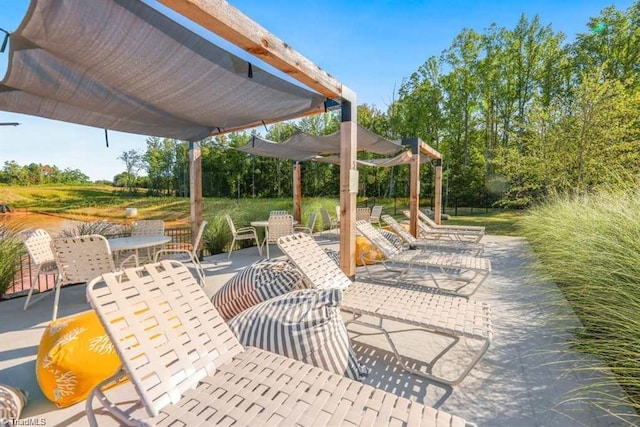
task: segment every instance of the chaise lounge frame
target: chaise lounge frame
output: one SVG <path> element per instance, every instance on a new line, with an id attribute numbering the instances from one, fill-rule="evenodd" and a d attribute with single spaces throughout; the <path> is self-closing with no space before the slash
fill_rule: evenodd
<path id="1" fill-rule="evenodd" d="M 390 345 L 396 358 L 405 370 L 414 374 L 443 384 L 454 385 L 462 381 L 488 349 L 492 336 L 491 312 L 487 304 L 429 290 L 419 285 L 405 283 L 401 286 L 393 286 L 377 283 L 358 281 L 352 282 L 318 244 L 310 238 L 301 233 L 282 237 L 278 241 L 278 246 L 291 260 L 301 272 L 307 285 L 315 288 L 326 289 L 338 288 L 343 290 L 343 299 L 341 309 L 352 314 L 352 318 L 346 324 L 354 323 L 381 331 Z M 383 325 L 383 320 L 390 320 L 417 327 L 429 332 L 457 339 L 464 337 L 480 341 L 481 345 L 463 371 L 454 379 L 442 378 L 431 373 L 414 369 L 399 352 L 391 337 Z M 377 322 L 365 321 L 364 316 L 373 317 Z M 433 364 L 429 370 L 433 372 Z"/>
<path id="2" fill-rule="evenodd" d="M 364 236 L 379 250 L 383 253 L 384 257 L 380 262 L 389 270 L 399 272 L 397 281 L 401 280 L 406 273 L 417 267 L 423 267 L 433 280 L 436 288 L 467 298 L 474 294 L 489 276 L 491 271 L 491 264 L 489 259 L 480 257 L 466 256 L 459 254 L 450 254 L 419 252 L 398 248 L 384 237 L 382 233 L 366 221 L 356 221 L 356 229 Z M 442 287 L 438 279 L 429 268 L 436 268 L 450 280 L 461 283 L 452 290 Z M 366 252 L 361 254 L 367 273 L 371 279 L 373 276 L 368 266 L 372 261 L 364 261 L 369 259 Z M 471 290 L 467 292 L 459 292 L 465 288 Z M 470 272 L 472 277 L 463 275 Z"/>
<path id="3" fill-rule="evenodd" d="M 207 426 L 221 424 L 239 426 L 272 425 L 396 425 L 457 426 L 472 425 L 460 418 L 304 363 L 255 348 L 243 348 L 187 268 L 177 261 L 166 260 L 160 262 L 105 275 L 89 283 L 88 296 L 123 363 L 123 370 L 94 389 L 86 404 L 87 413 L 91 426 L 98 424 L 91 404 L 95 398 L 122 423 L 133 426 L 169 425 Z M 102 386 L 125 375 L 129 376 L 149 417 L 139 420 L 109 400 L 101 390 Z"/>
<path id="4" fill-rule="evenodd" d="M 412 248 L 432 249 L 438 251 L 453 251 L 468 252 L 475 256 L 480 255 L 484 250 L 484 245 L 481 243 L 477 243 L 453 240 L 435 239 L 416 238 L 399 223 L 394 218 L 389 215 L 382 215 L 381 218 L 394 232 Z"/>

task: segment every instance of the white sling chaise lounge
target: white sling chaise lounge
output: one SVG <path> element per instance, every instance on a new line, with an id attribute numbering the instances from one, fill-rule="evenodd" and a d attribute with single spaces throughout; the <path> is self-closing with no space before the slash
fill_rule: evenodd
<path id="1" fill-rule="evenodd" d="M 307 235 L 295 234 L 278 239 L 278 246 L 291 260 L 301 272 L 307 285 L 315 288 L 326 289 L 338 288 L 343 290 L 342 310 L 353 314 L 353 319 L 344 323 L 355 323 L 380 330 L 385 336 L 399 363 L 409 372 L 444 384 L 455 385 L 463 379 L 488 349 L 492 336 L 491 313 L 487 304 L 437 292 L 418 285 L 405 284 L 399 286 L 357 281 L 353 282 L 342 272 L 338 266 L 316 242 Z M 414 326 L 438 334 L 456 338 L 471 338 L 482 343 L 460 375 L 454 379 L 444 378 L 432 374 L 433 362 L 429 373 L 412 368 L 399 352 L 387 331 L 382 325 L 383 320 L 391 320 Z M 376 323 L 364 322 L 362 316 L 371 316 L 377 319 Z"/>
<path id="2" fill-rule="evenodd" d="M 418 224 L 419 232 L 421 238 L 430 239 L 446 239 L 456 241 L 463 241 L 477 243 L 481 240 L 484 235 L 484 231 L 478 230 L 459 229 L 444 227 L 433 227 L 424 222 L 421 218 L 427 216 L 420 212 L 419 212 L 417 224 Z M 409 219 L 412 217 L 408 210 L 402 210 L 403 214 Z"/>
<path id="3" fill-rule="evenodd" d="M 446 253 L 432 253 L 421 251 L 404 250 L 397 247 L 384 237 L 382 233 L 367 221 L 356 221 L 356 229 L 370 241 L 379 250 L 383 253 L 384 257 L 381 261 L 386 268 L 402 273 L 396 279 L 400 280 L 404 274 L 417 267 L 422 267 L 431 277 L 436 287 L 445 291 L 454 293 L 459 296 L 470 297 L 484 282 L 488 277 L 491 271 L 491 264 L 489 259 L 480 257 L 466 256 L 460 254 Z M 445 274 L 448 280 L 458 283 L 453 290 L 442 288 L 437 276 L 427 268 L 439 269 L 441 273 Z M 366 262 L 367 273 L 372 277 Z M 362 257 L 367 255 L 363 252 Z M 464 292 L 459 292 L 465 288 Z"/>
<path id="4" fill-rule="evenodd" d="M 410 247 L 414 247 L 426 249 L 431 249 L 439 251 L 453 251 L 468 252 L 475 256 L 480 255 L 484 249 L 484 245 L 481 243 L 477 243 L 453 240 L 416 238 L 399 223 L 394 218 L 389 215 L 382 215 L 382 220 L 391 227 L 393 231 L 405 241 Z"/>
<path id="5" fill-rule="evenodd" d="M 88 296 L 123 363 L 123 372 L 95 388 L 87 401 L 87 416 L 92 427 L 97 421 L 91 404 L 96 396 L 108 411 L 125 425 L 187 426 L 191 427 L 220 425 L 249 426 L 391 425 L 460 427 L 468 425 L 463 419 L 298 361 L 256 348 L 243 348 L 187 268 L 177 261 L 165 261 L 102 276 L 89 284 Z M 100 387 L 124 375 L 129 376 L 148 415 L 145 419 L 134 418 L 132 414 L 143 412 L 139 407 L 133 411 L 123 410 L 123 405 L 131 406 L 131 401 L 111 402 Z"/>

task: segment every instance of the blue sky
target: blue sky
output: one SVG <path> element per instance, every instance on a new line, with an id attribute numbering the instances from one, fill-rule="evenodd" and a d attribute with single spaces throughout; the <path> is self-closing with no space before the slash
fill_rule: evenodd
<path id="1" fill-rule="evenodd" d="M 401 83 L 429 57 L 439 55 L 463 28 L 472 28 L 480 33 L 492 23 L 512 29 L 523 12 L 530 18 L 538 14 L 543 25 L 551 25 L 554 31 L 564 33 L 571 42 L 577 33 L 588 31 L 586 25 L 590 17 L 598 16 L 603 8 L 612 4 L 625 11 L 633 0 L 530 0 L 525 2 L 513 0 L 371 0 L 333 0 L 292 2 L 288 0 L 238 0 L 229 2 L 357 93 L 359 103 L 366 103 L 384 110 L 393 100 Z M 110 148 L 105 147 L 104 130 L 0 111 L 0 122 L 21 122 L 19 127 L 0 126 L 0 165 L 11 159 L 22 165 L 34 162 L 81 170 L 93 179 L 110 179 L 124 169 L 117 157 L 124 151 L 132 149 L 144 150 L 146 136 L 109 132 Z M 16 30 L 28 6 L 28 0 L 1 0 L 0 28 L 10 31 Z M 8 49 L 0 57 L 0 77 L 5 75 Z M 248 58 L 248 53 L 233 51 L 241 56 Z M 202 30 L 189 26 L 205 36 Z"/>

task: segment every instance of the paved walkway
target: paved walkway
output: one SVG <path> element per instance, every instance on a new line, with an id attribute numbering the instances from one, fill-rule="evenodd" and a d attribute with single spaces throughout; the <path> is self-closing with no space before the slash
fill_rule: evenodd
<path id="1" fill-rule="evenodd" d="M 590 360 L 571 352 L 566 340 L 579 324 L 568 308 L 557 287 L 537 279 L 529 270 L 531 260 L 526 242 L 516 238 L 485 236 L 487 248 L 484 255 L 491 258 L 493 269 L 491 276 L 473 297 L 489 304 L 493 311 L 494 338 L 489 350 L 467 377 L 456 387 L 445 387 L 406 373 L 396 364 L 383 337 L 374 331 L 354 326 L 349 326 L 355 349 L 373 370 L 366 381 L 375 386 L 443 409 L 483 426 L 622 426 L 640 422 L 627 407 L 627 417 L 617 417 L 596 406 L 594 396 L 574 401 L 573 390 L 590 384 L 600 377 L 590 372 L 566 369 L 583 366 Z M 40 393 L 35 377 L 35 358 L 40 337 L 51 315 L 52 297 L 48 297 L 22 312 L 23 299 L 0 302 L 0 382 L 21 386 L 31 391 L 31 401 L 22 416 L 44 418 L 48 425 L 70 425 L 85 426 L 84 402 L 65 409 L 57 409 Z M 392 332 L 393 338 L 403 353 L 418 360 L 439 357 L 435 368 L 444 374 L 455 371 L 475 343 L 462 340 L 456 343 L 390 322 L 384 325 Z M 225 254 L 207 258 L 205 266 L 207 277 L 206 291 L 210 296 L 231 277 L 247 265 L 259 259 L 256 248 L 233 252 L 230 262 Z M 74 286 L 63 289 L 59 316 L 64 316 L 89 309 L 84 296 L 84 286 Z M 119 395 L 134 397 L 126 385 L 118 388 Z M 111 418 L 102 417 L 99 425 L 116 425 Z M 624 400 L 620 389 L 614 385 L 609 391 Z M 452 349 L 440 358 L 441 349 L 451 345 Z M 272 257 L 282 254 L 272 245 Z"/>

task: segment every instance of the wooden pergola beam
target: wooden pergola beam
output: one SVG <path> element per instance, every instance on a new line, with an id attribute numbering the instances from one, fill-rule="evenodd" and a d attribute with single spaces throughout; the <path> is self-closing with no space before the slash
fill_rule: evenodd
<path id="1" fill-rule="evenodd" d="M 224 0 L 158 0 L 163 4 L 248 52 L 287 74 L 323 95 L 329 98 L 342 98 L 342 84 L 315 64 L 234 7 Z"/>

